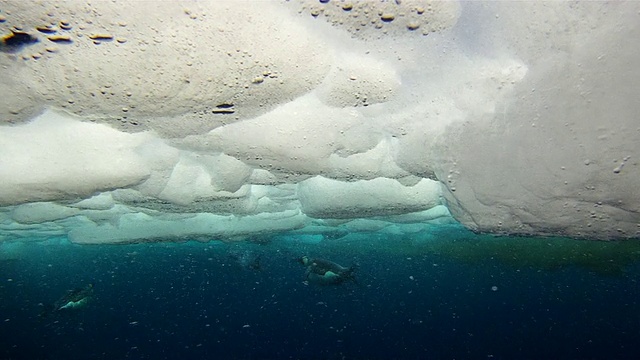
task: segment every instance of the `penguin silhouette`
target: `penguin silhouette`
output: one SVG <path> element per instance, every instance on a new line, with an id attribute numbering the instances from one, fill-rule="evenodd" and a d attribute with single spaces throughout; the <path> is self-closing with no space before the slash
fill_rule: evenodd
<path id="1" fill-rule="evenodd" d="M 355 266 L 347 267 L 342 266 L 334 262 L 325 259 L 315 258 L 311 258 L 307 256 L 303 256 L 298 261 L 306 267 L 305 280 L 314 283 L 326 285 L 338 285 L 350 281 L 357 283 L 354 275 L 356 268 Z"/>

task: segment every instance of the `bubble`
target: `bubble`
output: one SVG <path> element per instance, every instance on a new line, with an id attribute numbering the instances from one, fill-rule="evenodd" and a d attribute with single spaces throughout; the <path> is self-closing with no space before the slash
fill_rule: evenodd
<path id="1" fill-rule="evenodd" d="M 390 22 L 394 20 L 395 19 L 395 15 L 391 13 L 383 13 L 380 18 L 383 22 Z"/>
<path id="2" fill-rule="evenodd" d="M 407 25 L 407 29 L 411 31 L 417 30 L 420 26 L 421 25 L 415 22 L 409 22 Z"/>
<path id="3" fill-rule="evenodd" d="M 494 286 L 491 287 L 491 290 L 495 292 L 496 291 L 498 290 L 498 287 L 494 285 Z"/>

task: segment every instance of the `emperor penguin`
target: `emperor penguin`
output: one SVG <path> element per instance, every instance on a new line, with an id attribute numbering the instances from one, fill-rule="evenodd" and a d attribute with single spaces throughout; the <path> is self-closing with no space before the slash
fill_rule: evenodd
<path id="1" fill-rule="evenodd" d="M 80 308 L 86 305 L 93 294 L 93 283 L 91 283 L 82 288 L 77 288 L 68 292 L 68 293 L 57 301 L 54 305 L 55 311 L 59 311 L 69 309 L 73 309 Z"/>
<path id="2" fill-rule="evenodd" d="M 39 304 L 43 307 L 39 317 L 47 317 L 56 313 L 60 312 L 60 313 L 82 308 L 88 304 L 93 294 L 93 282 L 83 287 L 70 290 L 63 296 L 52 304 Z"/>
<path id="3" fill-rule="evenodd" d="M 305 281 L 326 285 L 337 285 L 349 281 L 357 282 L 354 276 L 356 266 L 344 267 L 334 262 L 328 260 L 317 258 L 311 258 L 307 256 L 303 256 L 298 260 L 307 268 L 305 274 Z"/>

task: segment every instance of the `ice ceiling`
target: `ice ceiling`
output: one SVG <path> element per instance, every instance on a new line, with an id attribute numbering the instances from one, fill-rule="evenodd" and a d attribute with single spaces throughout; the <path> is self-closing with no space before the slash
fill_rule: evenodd
<path id="1" fill-rule="evenodd" d="M 0 56 L 0 240 L 66 235 L 75 243 L 129 242 L 189 239 L 245 239 L 278 231 L 324 234 L 346 231 L 413 232 L 456 220 L 474 230 L 498 233 L 551 234 L 603 239 L 640 237 L 640 91 L 640 2 L 487 2 L 290 0 L 286 1 L 76 1 L 62 2 L 7 0 L 0 7 L 0 33 L 4 35 Z"/>

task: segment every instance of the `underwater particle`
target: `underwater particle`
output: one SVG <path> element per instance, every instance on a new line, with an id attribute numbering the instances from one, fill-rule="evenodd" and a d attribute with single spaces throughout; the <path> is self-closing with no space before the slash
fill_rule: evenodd
<path id="1" fill-rule="evenodd" d="M 53 34 L 57 32 L 57 30 L 54 26 L 50 25 L 45 25 L 47 26 L 40 26 L 36 27 L 36 30 L 42 33 L 47 34 Z"/>
<path id="2" fill-rule="evenodd" d="M 495 292 L 496 291 L 498 290 L 498 287 L 494 285 L 494 286 L 491 287 L 491 290 Z"/>
<path id="3" fill-rule="evenodd" d="M 353 9 L 353 5 L 350 3 L 346 3 L 342 5 L 342 9 L 345 11 L 351 11 Z"/>
<path id="4" fill-rule="evenodd" d="M 259 84 L 264 82 L 264 77 L 255 77 L 252 81 L 253 84 Z"/>
<path id="5" fill-rule="evenodd" d="M 126 38 L 118 37 L 120 38 L 116 38 L 116 42 L 120 43 L 121 44 L 126 43 L 127 41 L 127 39 Z"/>
<path id="6" fill-rule="evenodd" d="M 37 38 L 25 32 L 15 30 L 11 30 L 12 33 L 1 38 L 0 47 L 0 51 L 5 52 L 16 52 L 20 50 L 25 46 L 34 44 L 38 42 Z"/>
<path id="7" fill-rule="evenodd" d="M 384 22 L 390 22 L 394 20 L 395 18 L 395 14 L 385 13 L 381 15 L 380 19 Z"/>
<path id="8" fill-rule="evenodd" d="M 51 35 L 53 36 L 48 36 L 47 39 L 53 42 L 58 43 L 62 43 L 69 44 L 73 42 L 70 36 L 68 35 Z"/>

